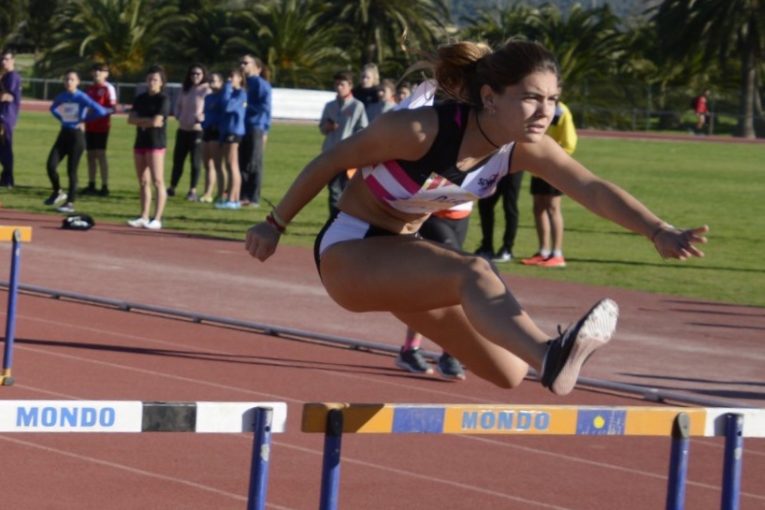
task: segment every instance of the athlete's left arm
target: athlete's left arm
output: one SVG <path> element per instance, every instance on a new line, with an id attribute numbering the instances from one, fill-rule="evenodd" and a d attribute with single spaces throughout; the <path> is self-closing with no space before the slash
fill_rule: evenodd
<path id="1" fill-rule="evenodd" d="M 677 258 L 683 260 L 693 256 L 703 256 L 703 252 L 695 245 L 707 241 L 704 235 L 708 230 L 707 225 L 685 230 L 678 229 L 658 217 L 637 199 L 615 184 L 598 177 L 570 156 L 548 136 L 539 142 L 535 143 L 518 143 L 513 156 L 512 169 L 525 169 L 548 182 L 596 214 L 622 226 L 631 231 L 644 236 L 651 240 L 661 256 L 667 258 Z"/>

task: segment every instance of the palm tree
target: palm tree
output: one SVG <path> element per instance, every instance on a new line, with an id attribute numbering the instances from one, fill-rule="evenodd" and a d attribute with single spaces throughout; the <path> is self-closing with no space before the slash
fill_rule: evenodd
<path id="1" fill-rule="evenodd" d="M 456 29 L 452 27 L 447 0 L 360 0 L 351 2 L 333 2 L 325 18 L 328 23 L 341 23 L 345 25 L 345 38 L 349 47 L 357 49 L 360 66 L 371 62 L 382 64 L 387 59 L 408 51 L 419 51 L 431 49 L 443 42 L 448 35 L 455 33 Z"/>
<path id="2" fill-rule="evenodd" d="M 5 47 L 16 35 L 20 27 L 22 20 L 22 16 L 25 6 L 24 0 L 6 0 L 0 12 L 0 49 Z"/>
<path id="3" fill-rule="evenodd" d="M 765 53 L 765 3 L 761 0 L 707 0 L 703 1 L 681 0 L 664 0 L 656 10 L 653 18 L 657 24 L 662 43 L 666 52 L 680 61 L 701 47 L 704 60 L 710 63 L 716 56 L 725 70 L 730 68 L 726 65 L 727 59 L 738 59 L 740 66 L 740 85 L 738 135 L 747 138 L 755 138 L 754 117 L 758 78 Z"/>
<path id="4" fill-rule="evenodd" d="M 338 45 L 338 27 L 334 24 L 322 23 L 322 17 L 326 10 L 325 2 L 313 0 L 273 0 L 266 3 L 259 3 L 237 16 L 239 33 L 226 41 L 227 52 L 249 52 L 261 57 L 270 69 L 272 81 L 279 86 L 294 87 L 325 87 L 336 70 L 347 65 L 348 53 Z"/>
<path id="5" fill-rule="evenodd" d="M 147 65 L 157 61 L 162 45 L 169 43 L 165 37 L 172 28 L 185 21 L 185 17 L 180 14 L 175 6 L 160 0 L 73 0 L 66 3 L 53 16 L 53 45 L 44 55 L 38 65 L 41 69 L 50 72 L 59 72 L 67 68 L 82 68 L 93 61 L 109 61 L 112 73 L 118 77 L 137 77 Z"/>

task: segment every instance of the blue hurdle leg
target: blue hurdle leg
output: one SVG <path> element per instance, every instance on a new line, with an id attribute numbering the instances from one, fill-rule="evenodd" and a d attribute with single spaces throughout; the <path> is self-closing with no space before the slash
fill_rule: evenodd
<path id="1" fill-rule="evenodd" d="M 343 426 L 343 415 L 341 410 L 333 409 L 328 412 L 327 419 L 327 427 L 325 437 L 320 502 L 320 510 L 336 510 L 338 507 L 340 475 L 340 467 L 341 445 Z"/>
<path id="2" fill-rule="evenodd" d="M 743 429 L 744 419 L 743 415 L 730 413 L 725 415 L 725 441 L 724 462 L 722 496 L 722 502 L 721 506 L 722 510 L 739 510 L 743 450 Z"/>
<path id="3" fill-rule="evenodd" d="M 15 334 L 16 308 L 16 304 L 18 292 L 18 279 L 21 243 L 19 230 L 15 230 L 13 234 L 11 266 L 9 283 L 5 341 L 4 350 L 3 366 L 1 378 L 2 385 L 12 385 L 14 381 L 12 377 L 13 349 Z"/>
<path id="4" fill-rule="evenodd" d="M 679 413 L 675 419 L 672 432 L 672 439 L 668 483 L 666 506 L 666 510 L 683 510 L 685 503 L 685 496 L 688 462 L 690 441 L 689 436 L 689 427 L 690 421 L 687 413 Z"/>
<path id="5" fill-rule="evenodd" d="M 272 408 L 259 407 L 255 409 L 255 424 L 250 484 L 248 494 L 247 510 L 265 510 L 268 480 L 273 412 Z"/>

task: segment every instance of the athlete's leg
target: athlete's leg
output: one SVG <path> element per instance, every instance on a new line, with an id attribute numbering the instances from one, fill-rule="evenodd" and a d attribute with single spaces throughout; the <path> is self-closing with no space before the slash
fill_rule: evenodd
<path id="1" fill-rule="evenodd" d="M 339 304 L 352 311 L 388 311 L 398 314 L 413 314 L 457 306 L 461 306 L 475 331 L 481 336 L 511 352 L 536 368 L 540 368 L 550 338 L 537 327 L 523 310 L 489 262 L 480 257 L 462 254 L 431 242 L 400 236 L 390 236 L 338 243 L 326 249 L 321 258 L 321 270 L 322 280 L 330 296 Z M 451 345 L 449 337 L 444 340 L 437 335 L 447 333 L 438 331 L 432 333 L 422 330 L 415 324 L 409 325 L 438 343 L 445 341 Z"/>
<path id="2" fill-rule="evenodd" d="M 551 230 L 549 217 L 547 211 L 545 195 L 535 195 L 533 197 L 533 212 L 538 240 L 539 249 L 538 252 L 542 254 L 549 254 L 551 251 L 551 237 L 550 230 Z"/>
<path id="3" fill-rule="evenodd" d="M 545 196 L 547 213 L 550 224 L 550 230 L 552 241 L 552 246 L 553 252 L 557 254 L 562 253 L 564 227 L 564 223 L 561 206 L 561 196 L 550 195 Z"/>

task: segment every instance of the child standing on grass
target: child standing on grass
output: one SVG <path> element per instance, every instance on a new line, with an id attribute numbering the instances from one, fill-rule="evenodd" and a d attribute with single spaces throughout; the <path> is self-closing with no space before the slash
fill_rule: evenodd
<path id="1" fill-rule="evenodd" d="M 222 154 L 225 161 L 228 185 L 227 191 L 228 199 L 215 204 L 215 208 L 226 209 L 241 209 L 240 197 L 242 178 L 238 160 L 239 146 L 245 133 L 245 127 L 244 123 L 247 105 L 247 93 L 244 88 L 245 80 L 242 71 L 234 68 L 229 75 L 229 79 L 223 87 L 221 103 L 220 139 L 222 146 Z"/>
<path id="2" fill-rule="evenodd" d="M 199 201 L 205 203 L 212 203 L 217 181 L 219 188 L 218 199 L 223 199 L 227 188 L 227 179 L 222 169 L 220 135 L 219 127 L 221 115 L 221 102 L 223 82 L 222 74 L 216 72 L 210 75 L 209 85 L 211 93 L 205 96 L 203 109 L 204 111 L 202 123 L 202 159 L 205 170 L 205 190 Z"/>
<path id="3" fill-rule="evenodd" d="M 147 92 L 138 95 L 135 99 L 128 120 L 129 124 L 136 125 L 136 136 L 134 146 L 134 160 L 136 173 L 140 188 L 141 214 L 138 218 L 128 221 L 129 225 L 136 228 L 145 228 L 157 231 L 162 228 L 162 218 L 167 198 L 167 194 L 164 183 L 164 160 L 166 148 L 166 121 L 170 111 L 170 101 L 163 91 L 166 80 L 164 70 L 161 66 L 151 66 L 146 75 Z M 157 200 L 154 218 L 150 219 L 152 196 L 152 181 L 156 190 Z"/>
<path id="4" fill-rule="evenodd" d="M 85 130 L 88 170 L 88 186 L 82 190 L 82 194 L 108 196 L 109 192 L 108 185 L 108 163 L 106 157 L 107 142 L 110 130 L 110 114 L 103 117 L 86 123 Z M 107 81 L 109 74 L 109 66 L 104 63 L 93 64 L 92 71 L 93 82 L 86 92 L 89 97 L 108 110 L 113 111 L 117 103 L 116 91 L 113 85 Z M 101 189 L 99 193 L 96 188 L 96 175 L 99 168 L 101 177 Z"/>
<path id="5" fill-rule="evenodd" d="M 49 154 L 47 162 L 47 171 L 53 190 L 51 194 L 43 203 L 49 206 L 59 206 L 58 211 L 68 213 L 74 212 L 74 205 L 76 194 L 78 165 L 85 148 L 84 121 L 103 117 L 112 112 L 94 101 L 86 94 L 78 89 L 80 81 L 78 73 L 73 70 L 69 70 L 65 73 L 64 82 L 65 91 L 56 96 L 50 108 L 51 113 L 61 124 L 61 128 L 57 138 Z M 65 156 L 67 160 L 67 169 L 69 181 L 68 192 L 63 192 L 57 170 L 57 166 Z"/>

